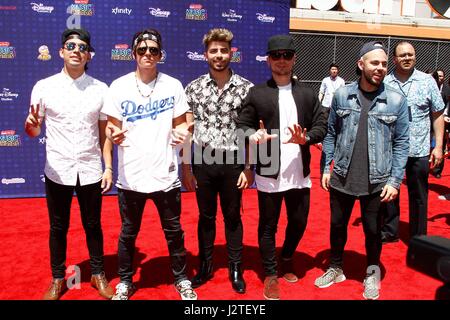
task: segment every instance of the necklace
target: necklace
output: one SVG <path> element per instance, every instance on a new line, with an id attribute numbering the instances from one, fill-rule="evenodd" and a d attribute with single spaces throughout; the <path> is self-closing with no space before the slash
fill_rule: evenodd
<path id="1" fill-rule="evenodd" d="M 141 91 L 139 85 L 137 77 L 137 72 L 135 72 L 135 78 L 136 86 L 141 96 L 145 98 L 149 98 L 152 94 L 154 90 L 158 79 L 159 74 L 157 71 L 156 77 L 154 81 L 153 86 L 150 93 L 148 95 L 144 95 Z"/>

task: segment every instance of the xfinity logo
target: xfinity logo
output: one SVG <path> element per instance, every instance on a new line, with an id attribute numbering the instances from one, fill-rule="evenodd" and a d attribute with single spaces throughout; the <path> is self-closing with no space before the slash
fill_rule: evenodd
<path id="1" fill-rule="evenodd" d="M 112 8 L 112 13 L 116 15 L 119 14 L 123 14 L 130 15 L 132 11 L 132 9 L 126 8 L 122 8 L 114 7 L 116 8 Z"/>
<path id="2" fill-rule="evenodd" d="M 256 61 L 260 62 L 267 61 L 267 56 L 261 56 L 257 55 L 256 57 Z"/>
<path id="3" fill-rule="evenodd" d="M 53 13 L 51 12 L 55 9 L 54 8 L 53 6 L 45 6 L 41 3 L 30 3 L 32 10 L 33 10 L 39 13 Z"/>
<path id="4" fill-rule="evenodd" d="M 197 61 L 206 61 L 206 60 L 203 54 L 200 54 L 196 52 L 187 51 L 187 56 L 190 60 Z"/>
<path id="5" fill-rule="evenodd" d="M 265 23 L 274 23 L 275 17 L 269 16 L 266 14 L 256 13 L 257 19 L 262 22 Z"/>
<path id="6" fill-rule="evenodd" d="M 25 179 L 23 178 L 10 178 L 12 179 L 3 178 L 1 181 L 3 182 L 1 183 L 6 185 L 13 184 L 23 184 L 25 183 Z"/>
<path id="7" fill-rule="evenodd" d="M 155 8 L 149 7 L 150 14 L 153 16 L 160 18 L 168 18 L 171 13 L 170 11 L 164 11 L 159 8 Z"/>

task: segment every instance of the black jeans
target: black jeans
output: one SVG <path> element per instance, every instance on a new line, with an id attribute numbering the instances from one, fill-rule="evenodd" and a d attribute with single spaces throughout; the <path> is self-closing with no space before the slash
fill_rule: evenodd
<path id="1" fill-rule="evenodd" d="M 381 192 L 379 192 L 365 196 L 358 197 L 346 194 L 331 188 L 330 193 L 331 222 L 330 233 L 330 243 L 331 247 L 330 260 L 330 267 L 343 267 L 343 257 L 344 249 L 347 239 L 347 229 L 349 221 L 355 201 L 359 198 L 361 209 L 361 216 L 365 238 L 365 244 L 367 259 L 367 265 L 379 265 L 382 245 L 381 238 L 381 222 L 382 212 L 384 204 L 380 200 L 380 196 Z"/>
<path id="2" fill-rule="evenodd" d="M 184 233 L 181 227 L 180 219 L 181 209 L 181 195 L 180 188 L 176 188 L 166 192 L 161 191 L 149 193 L 142 193 L 118 188 L 118 194 L 119 206 L 122 224 L 118 245 L 118 249 L 119 265 L 118 272 L 121 282 L 132 283 L 132 278 L 134 273 L 133 266 L 133 261 L 135 249 L 135 244 L 141 225 L 143 213 L 147 199 L 153 200 L 158 212 L 169 250 L 172 271 L 176 282 L 187 279 L 186 272 L 186 251 L 184 245 Z"/>
<path id="3" fill-rule="evenodd" d="M 226 243 L 228 255 L 228 259 L 230 263 L 236 263 L 241 262 L 243 246 L 243 227 L 240 213 L 242 193 L 242 190 L 238 189 L 236 183 L 245 166 L 236 164 L 203 164 L 193 164 L 193 172 L 197 181 L 196 197 L 199 210 L 198 235 L 199 255 L 201 261 L 211 261 L 213 256 L 213 250 L 216 233 L 217 195 L 219 195 L 220 203 L 224 220 Z"/>
<path id="4" fill-rule="evenodd" d="M 428 190 L 428 179 L 429 167 L 428 156 L 424 157 L 409 157 L 406 166 L 406 175 L 409 200 L 409 227 L 410 237 L 417 235 L 426 235 L 427 233 Z M 398 224 L 400 213 L 399 196 L 396 201 L 388 203 L 385 216 L 385 222 L 383 228 L 383 232 L 387 235 L 398 235 Z"/>
<path id="5" fill-rule="evenodd" d="M 287 224 L 285 232 L 285 239 L 283 245 L 281 254 L 282 258 L 288 259 L 292 257 L 303 235 L 306 228 L 310 202 L 310 188 L 292 189 L 282 192 L 269 193 L 258 191 L 259 218 L 258 233 L 258 239 L 259 247 L 263 262 L 264 271 L 266 276 L 272 276 L 277 274 L 277 262 L 275 236 L 280 215 L 282 202 L 284 198 L 287 212 Z"/>
<path id="6" fill-rule="evenodd" d="M 53 278 L 64 278 L 66 268 L 65 263 L 66 259 L 67 239 L 68 228 L 69 230 L 71 204 L 74 192 L 76 192 L 80 209 L 82 224 L 85 230 L 86 238 L 90 258 L 91 274 L 98 274 L 103 272 L 103 236 L 101 226 L 101 208 L 102 202 L 101 185 L 101 181 L 90 185 L 80 186 L 79 179 L 76 186 L 68 186 L 58 184 L 45 177 L 46 198 L 47 202 L 50 224 L 50 237 L 49 242 L 52 274 Z"/>

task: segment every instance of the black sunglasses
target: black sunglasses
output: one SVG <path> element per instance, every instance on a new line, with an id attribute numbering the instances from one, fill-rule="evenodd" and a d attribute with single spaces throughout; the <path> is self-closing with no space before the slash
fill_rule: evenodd
<path id="1" fill-rule="evenodd" d="M 280 60 L 283 56 L 283 59 L 287 60 L 291 60 L 294 56 L 295 52 L 291 51 L 283 51 L 285 52 L 273 51 L 275 52 L 270 52 L 269 55 L 272 59 L 273 60 Z"/>
<path id="2" fill-rule="evenodd" d="M 152 56 L 156 56 L 160 55 L 160 49 L 156 47 L 152 47 L 145 46 L 141 47 L 136 48 L 136 53 L 141 56 L 145 55 L 147 51 L 148 50 Z"/>
<path id="3" fill-rule="evenodd" d="M 86 44 L 77 44 L 73 42 L 67 42 L 66 44 L 65 42 L 64 48 L 68 50 L 68 51 L 72 51 L 75 50 L 76 47 L 78 47 L 80 53 L 83 53 L 89 50 L 89 46 Z"/>

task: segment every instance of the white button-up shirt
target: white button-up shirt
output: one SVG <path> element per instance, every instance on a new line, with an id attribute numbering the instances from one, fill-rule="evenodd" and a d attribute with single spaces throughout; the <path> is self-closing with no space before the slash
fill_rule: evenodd
<path id="1" fill-rule="evenodd" d="M 98 182 L 102 176 L 102 167 L 98 120 L 107 120 L 105 115 L 100 116 L 100 111 L 103 105 L 103 98 L 107 88 L 106 84 L 85 74 L 74 80 L 63 71 L 62 72 L 37 82 L 33 88 L 31 96 L 31 105 L 40 104 L 40 117 L 44 117 L 46 128 L 46 156 L 45 173 L 47 177 L 58 184 L 75 186 L 79 176 L 81 186 Z"/>

